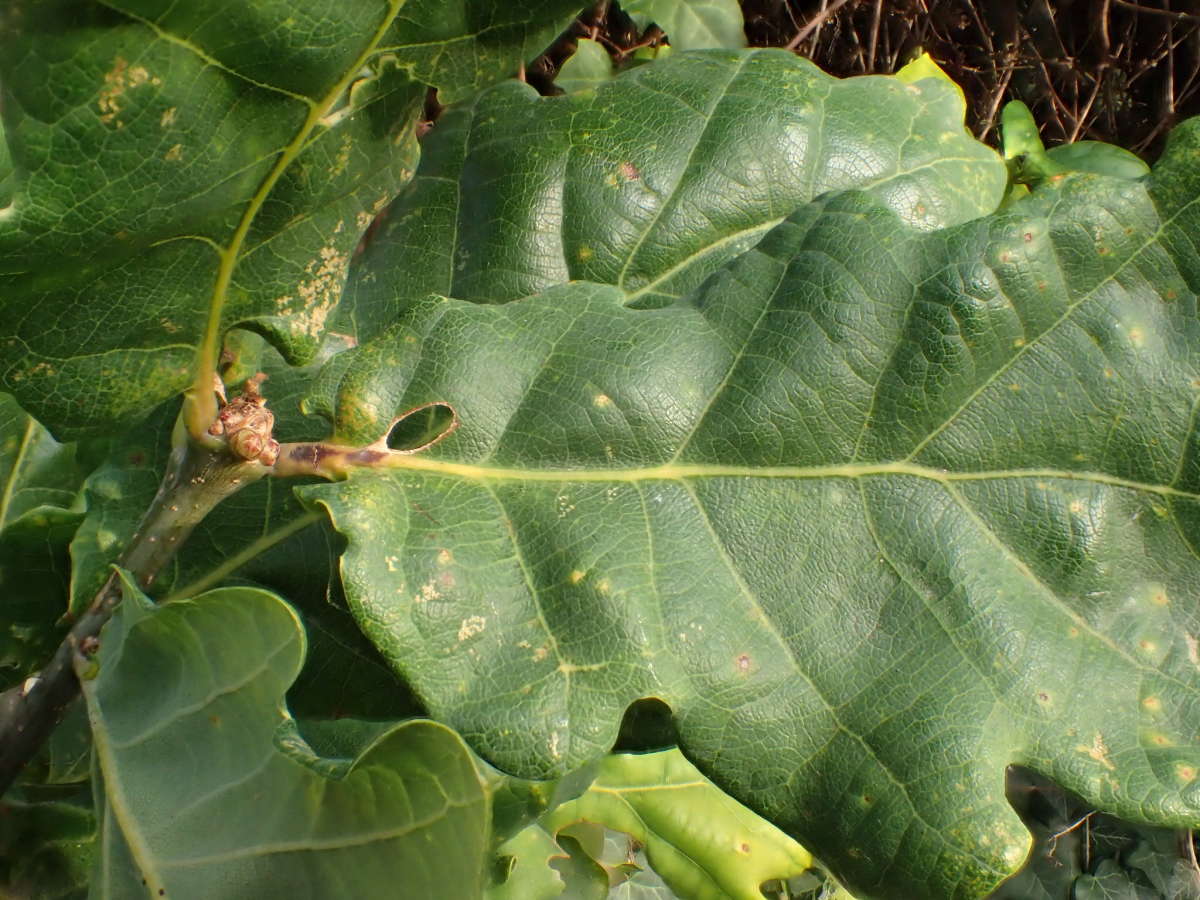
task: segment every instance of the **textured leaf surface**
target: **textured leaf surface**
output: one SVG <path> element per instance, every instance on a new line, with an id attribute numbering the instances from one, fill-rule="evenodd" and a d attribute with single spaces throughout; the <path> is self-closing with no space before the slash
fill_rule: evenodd
<path id="1" fill-rule="evenodd" d="M 741 7 L 736 0 L 631 0 L 621 7 L 630 15 L 644 18 L 657 24 L 665 33 L 672 46 L 681 50 L 712 48 L 741 48 L 746 44 Z"/>
<path id="2" fill-rule="evenodd" d="M 342 328 L 364 340 L 378 332 L 412 301 L 433 292 L 480 302 L 505 302 L 575 278 L 616 285 L 633 305 L 663 305 L 693 288 L 721 264 L 756 243 L 769 228 L 820 193 L 843 188 L 867 188 L 912 223 L 930 229 L 991 212 L 1001 199 L 1006 175 L 998 156 L 964 131 L 961 95 L 946 84 L 930 79 L 911 86 L 884 76 L 837 80 L 788 52 L 759 50 L 740 53 L 717 51 L 678 55 L 633 70 L 591 92 L 543 99 L 525 84 L 504 83 L 442 119 L 426 141 L 422 165 L 414 181 L 392 206 L 348 284 Z"/>
<path id="3" fill-rule="evenodd" d="M 0 214 L 0 353 L 0 384 L 59 435 L 138 419 L 189 383 L 194 358 L 214 362 L 222 330 L 237 323 L 268 336 L 290 362 L 305 362 L 316 353 L 326 320 L 338 301 L 350 256 L 368 222 L 410 177 L 417 157 L 413 129 L 428 83 L 459 91 L 504 76 L 567 19 L 575 4 L 549 0 L 535 5 L 463 0 L 353 0 L 336 4 L 263 0 L 196 4 L 25 0 L 7 4 L 0 23 L 4 129 L 14 170 L 11 201 Z"/>
<path id="4" fill-rule="evenodd" d="M 416 896 L 477 896 L 482 889 L 482 862 L 487 845 L 488 801 L 469 752 L 453 731 L 422 720 L 388 729 L 353 760 L 316 757 L 281 711 L 282 695 L 299 670 L 304 650 L 303 630 L 295 613 L 275 596 L 259 590 L 231 588 L 154 609 L 138 596 L 128 597 L 104 633 L 97 677 L 83 684 L 97 753 L 101 840 L 91 886 L 101 896 L 232 897 L 383 897 L 402 884 Z M 455 853 L 429 853 L 429 847 L 455 847 Z"/>
<path id="5" fill-rule="evenodd" d="M 650 864 L 677 895 L 695 900 L 761 900 L 760 884 L 769 879 L 796 876 L 813 865 L 805 849 L 713 786 L 676 750 L 649 754 L 613 754 L 602 761 L 595 783 L 579 798 L 556 808 L 543 823 L 553 833 L 577 821 L 594 822 L 630 835 L 645 847 Z"/>
<path id="6" fill-rule="evenodd" d="M 463 423 L 447 440 L 391 472 L 362 472 L 340 484 L 303 489 L 349 539 L 342 574 L 356 617 L 431 708 L 501 768 L 534 777 L 564 771 L 610 748 L 624 708 L 637 697 L 660 697 L 674 709 L 682 746 L 707 776 L 799 839 L 862 896 L 979 897 L 1020 864 L 1030 839 L 1004 798 L 1004 767 L 1018 762 L 1040 770 L 1102 809 L 1133 820 L 1185 826 L 1200 819 L 1199 660 L 1200 586 L 1200 337 L 1196 291 L 1200 284 L 1200 121 L 1181 126 L 1149 181 L 1079 175 L 1055 180 L 1002 213 L 939 232 L 920 233 L 866 194 L 844 195 L 805 207 L 693 294 L 663 310 L 629 310 L 621 287 L 572 283 L 503 307 L 436 298 L 414 305 L 396 330 L 357 351 L 363 364 L 409 347 L 407 365 L 380 369 L 373 394 L 379 420 L 427 401 L 452 403 Z"/>

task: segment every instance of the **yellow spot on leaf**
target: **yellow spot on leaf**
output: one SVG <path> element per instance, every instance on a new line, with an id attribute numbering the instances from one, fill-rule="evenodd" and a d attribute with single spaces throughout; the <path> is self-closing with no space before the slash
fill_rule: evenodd
<path id="1" fill-rule="evenodd" d="M 176 143 L 165 153 L 163 157 L 165 161 L 178 161 L 182 159 L 183 153 L 183 149 L 182 144 Z"/>
<path id="2" fill-rule="evenodd" d="M 570 583 L 574 585 L 580 583 L 585 576 L 585 572 L 577 569 L 571 572 L 569 576 Z"/>

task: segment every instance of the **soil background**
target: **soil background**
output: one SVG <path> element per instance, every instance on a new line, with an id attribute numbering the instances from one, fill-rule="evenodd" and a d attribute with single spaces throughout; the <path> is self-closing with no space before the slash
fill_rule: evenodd
<path id="1" fill-rule="evenodd" d="M 1200 0 L 833 0 L 741 0 L 749 45 L 791 48 L 835 75 L 890 74 L 925 49 L 965 91 L 971 108 L 967 120 L 979 138 L 996 145 L 1000 107 L 1010 99 L 1023 99 L 1039 122 L 1046 146 L 1086 139 L 1117 143 L 1152 161 L 1161 152 L 1166 133 L 1180 120 L 1200 113 Z M 530 66 L 527 77 L 535 86 L 548 88 L 558 66 L 574 50 L 574 38 L 586 35 L 600 40 L 619 62 L 639 47 L 652 46 L 664 37 L 654 26 L 642 34 L 614 0 L 595 4 L 547 53 Z"/>

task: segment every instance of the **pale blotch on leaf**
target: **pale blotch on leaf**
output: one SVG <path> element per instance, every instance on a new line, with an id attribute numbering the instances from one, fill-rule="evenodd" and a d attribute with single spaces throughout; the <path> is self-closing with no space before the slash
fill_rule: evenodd
<path id="1" fill-rule="evenodd" d="M 569 576 L 569 580 L 572 585 L 577 585 L 583 580 L 586 574 L 584 571 L 576 569 L 571 572 Z"/>
<path id="2" fill-rule="evenodd" d="M 338 302 L 341 286 L 345 279 L 349 262 L 346 254 L 330 244 L 321 248 L 318 259 L 311 262 L 305 268 L 307 278 L 299 283 L 296 288 L 298 299 L 288 294 L 276 299 L 275 304 L 280 315 L 290 317 L 305 335 L 315 339 L 322 333 L 326 319 Z"/>
<path id="3" fill-rule="evenodd" d="M 152 76 L 144 66 L 130 66 L 123 57 L 118 56 L 114 62 L 113 68 L 104 75 L 105 84 L 99 94 L 97 102 L 100 113 L 100 120 L 105 124 L 115 124 L 119 129 L 124 125 L 116 118 L 122 109 L 121 101 L 128 90 L 147 84 L 154 86 L 162 85 L 161 79 L 156 76 Z"/>
<path id="4" fill-rule="evenodd" d="M 603 393 L 598 393 L 593 399 L 593 404 L 599 408 L 605 408 L 612 405 L 612 401 L 610 397 Z"/>
<path id="5" fill-rule="evenodd" d="M 1176 766 L 1176 774 L 1180 781 L 1186 783 L 1190 783 L 1196 779 L 1197 772 L 1196 768 L 1190 765 L 1181 763 Z"/>
<path id="6" fill-rule="evenodd" d="M 1076 751 L 1085 754 L 1103 766 L 1110 771 L 1115 770 L 1115 766 L 1109 757 L 1109 751 L 1101 733 L 1097 732 L 1094 736 L 1091 746 L 1083 745 L 1077 745 Z"/>
<path id="7" fill-rule="evenodd" d="M 170 107 L 165 110 L 160 118 L 160 127 L 165 129 L 170 127 L 175 123 L 177 116 L 177 107 Z"/>
<path id="8" fill-rule="evenodd" d="M 1157 696 L 1148 696 L 1142 700 L 1143 707 L 1148 710 L 1156 713 L 1161 711 L 1161 702 Z"/>
<path id="9" fill-rule="evenodd" d="M 486 626 L 486 618 L 481 616 L 475 615 L 467 618 L 462 621 L 457 636 L 457 638 L 460 643 L 478 635 L 484 631 Z"/>
<path id="10" fill-rule="evenodd" d="M 446 566 L 453 562 L 453 555 L 449 549 L 441 548 L 437 555 L 437 561 L 439 565 Z"/>
<path id="11" fill-rule="evenodd" d="M 1200 669 L 1200 643 L 1195 636 L 1185 632 L 1183 636 L 1186 644 L 1189 661 L 1198 669 Z"/>
<path id="12" fill-rule="evenodd" d="M 165 161 L 181 161 L 183 154 L 183 149 L 182 144 L 176 143 L 165 153 L 163 157 Z"/>
<path id="13" fill-rule="evenodd" d="M 425 603 L 434 600 L 440 599 L 442 595 L 438 590 L 433 578 L 422 585 L 414 599 L 414 603 Z M 460 641 L 464 639 L 460 630 Z M 484 620 L 480 619 L 481 624 Z M 479 629 L 482 630 L 482 624 Z"/>

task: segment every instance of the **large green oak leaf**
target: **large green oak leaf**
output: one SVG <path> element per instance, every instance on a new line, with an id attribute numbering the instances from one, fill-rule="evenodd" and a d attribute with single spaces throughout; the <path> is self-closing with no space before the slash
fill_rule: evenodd
<path id="1" fill-rule="evenodd" d="M 417 175 L 392 205 L 350 277 L 338 326 L 365 341 L 414 300 L 433 292 L 480 302 L 506 302 L 575 278 L 620 286 L 631 305 L 663 305 L 692 289 L 730 258 L 754 245 L 775 224 L 820 193 L 849 187 L 869 190 L 915 225 L 931 229 L 971 219 L 996 209 L 1007 179 L 1000 157 L 965 131 L 962 95 L 946 80 L 928 79 L 910 85 L 892 77 L 832 78 L 811 63 L 782 50 L 712 51 L 680 54 L 640 67 L 594 89 L 557 97 L 540 97 L 529 86 L 509 81 L 446 113 L 427 138 Z"/>
<path id="2" fill-rule="evenodd" d="M 6 201 L 0 219 L 0 385 L 59 436 L 136 421 L 215 365 L 223 331 L 236 324 L 267 336 L 292 364 L 315 356 L 328 318 L 339 300 L 349 261 L 367 224 L 412 175 L 417 155 L 414 131 L 429 84 L 451 97 L 511 73 L 570 20 L 577 4 L 561 0 L 516 5 L 494 0 L 350 0 L 333 4 L 308 0 L 230 0 L 201 4 L 146 0 L 15 0 L 0 12 L 0 72 L 4 133 L 12 174 L 2 182 Z"/>
<path id="3" fill-rule="evenodd" d="M 294 611 L 272 594 L 257 589 L 227 588 L 155 608 L 131 589 L 103 636 L 95 674 L 82 680 L 95 747 L 98 842 L 91 884 L 93 896 L 242 897 L 386 897 L 402 885 L 415 896 L 473 897 L 482 894 L 491 802 L 474 760 L 460 738 L 442 725 L 422 720 L 374 730 L 376 736 L 351 757 L 319 757 L 300 736 L 281 704 L 284 692 L 299 672 L 305 648 L 304 632 Z"/>
<path id="4" fill-rule="evenodd" d="M 867 193 L 838 194 L 803 207 L 689 294 L 663 309 L 630 309 L 622 287 L 573 282 L 503 306 L 434 297 L 411 304 L 402 319 L 338 371 L 362 381 L 379 422 L 424 403 L 452 404 L 462 425 L 425 454 L 393 457 L 394 469 L 355 472 L 344 482 L 301 489 L 348 539 L 341 575 L 359 623 L 439 718 L 499 767 L 529 777 L 556 775 L 608 751 L 630 702 L 657 696 L 674 710 L 682 750 L 723 789 L 792 834 L 861 897 L 979 898 L 1020 865 L 1030 838 L 1004 797 L 1005 767 L 1018 763 L 1044 773 L 1100 809 L 1135 821 L 1187 827 L 1200 823 L 1200 323 L 1200 119 L 1178 127 L 1152 177 L 1138 181 L 1083 174 L 1055 178 L 1004 211 L 935 232 L 916 229 Z M 362 403 L 346 402 L 346 433 L 363 419 Z"/>

